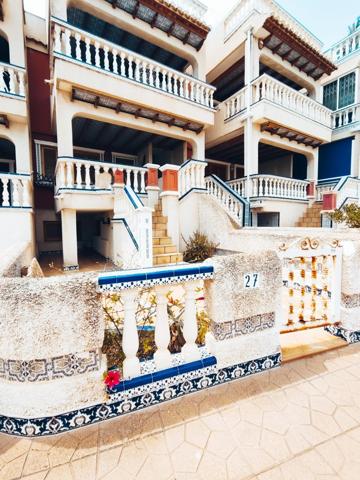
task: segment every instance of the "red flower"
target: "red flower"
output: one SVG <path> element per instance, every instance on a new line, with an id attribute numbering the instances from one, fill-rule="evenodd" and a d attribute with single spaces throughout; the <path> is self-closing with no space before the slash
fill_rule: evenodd
<path id="1" fill-rule="evenodd" d="M 120 376 L 120 372 L 116 370 L 112 370 L 108 372 L 104 380 L 104 383 L 108 386 L 106 387 L 112 388 L 119 384 L 120 382 L 121 377 Z"/>

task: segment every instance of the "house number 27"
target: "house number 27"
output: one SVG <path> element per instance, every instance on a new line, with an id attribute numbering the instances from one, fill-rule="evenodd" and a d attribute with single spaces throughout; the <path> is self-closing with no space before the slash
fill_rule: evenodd
<path id="1" fill-rule="evenodd" d="M 259 280 L 259 274 L 257 273 L 249 273 L 244 275 L 244 288 L 247 289 L 251 289 L 258 288 Z"/>

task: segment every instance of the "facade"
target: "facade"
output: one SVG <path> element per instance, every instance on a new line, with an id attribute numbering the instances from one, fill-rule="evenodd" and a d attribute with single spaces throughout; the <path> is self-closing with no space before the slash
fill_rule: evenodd
<path id="1" fill-rule="evenodd" d="M 4 249 L 16 241 L 31 242 L 37 256 L 62 254 L 64 269 L 78 269 L 80 252 L 94 251 L 124 268 L 181 262 L 184 239 L 201 226 L 201 211 L 209 211 L 213 215 L 227 215 L 236 226 L 321 226 L 322 212 L 359 200 L 358 189 L 360 171 L 359 90 L 360 28 L 356 23 L 349 35 L 326 52 L 317 38 L 272 0 L 243 0 L 211 30 L 203 21 L 207 9 L 197 0 L 176 1 L 142 0 L 138 2 L 99 0 L 50 0 L 48 18 L 42 19 L 23 12 L 21 1 L 3 0 L 0 24 L 1 83 L 0 90 L 0 223 L 3 233 L 0 248 Z"/>

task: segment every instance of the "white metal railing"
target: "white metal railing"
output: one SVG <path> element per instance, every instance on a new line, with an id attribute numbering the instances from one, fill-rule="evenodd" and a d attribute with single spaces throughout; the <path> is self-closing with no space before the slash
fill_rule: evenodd
<path id="1" fill-rule="evenodd" d="M 214 198 L 222 207 L 226 212 L 239 226 L 243 226 L 246 222 L 245 218 L 247 203 L 245 199 L 240 198 L 238 194 L 237 194 L 216 176 L 212 175 L 213 176 L 206 177 L 205 182 L 208 195 Z"/>
<path id="2" fill-rule="evenodd" d="M 196 18 L 203 23 L 204 21 L 204 17 L 206 14 L 208 9 L 207 6 L 202 3 L 198 0 L 168 0 L 168 2 L 178 8 L 192 16 Z"/>
<path id="3" fill-rule="evenodd" d="M 342 181 L 344 182 L 339 181 L 334 190 L 337 192 L 336 203 L 337 209 L 344 204 L 348 198 L 351 198 L 353 202 L 359 202 L 360 196 L 360 179 L 355 178 L 351 177 L 348 177 Z"/>
<path id="4" fill-rule="evenodd" d="M 354 52 L 360 50 L 360 30 L 358 29 L 352 33 L 342 40 L 338 42 L 329 49 L 326 53 L 331 57 L 332 61 L 338 62 Z"/>
<path id="5" fill-rule="evenodd" d="M 271 15 L 279 20 L 305 42 L 309 44 L 316 49 L 320 49 L 322 45 L 321 41 L 291 15 L 274 0 L 240 0 L 225 19 L 224 24 L 224 31 L 225 39 L 228 37 L 240 27 L 253 12 L 256 13 L 269 16 Z"/>
<path id="6" fill-rule="evenodd" d="M 109 74 L 113 74 L 172 95 L 191 101 L 208 108 L 214 108 L 213 97 L 215 87 L 194 78 L 120 46 L 58 20 L 53 19 L 54 23 L 53 46 L 54 54 L 64 56 L 83 63 Z"/>
<path id="7" fill-rule="evenodd" d="M 182 165 L 179 171 L 179 191 L 180 197 L 184 195 L 188 192 L 193 189 L 205 189 L 205 170 L 208 162 L 197 160 L 189 160 Z"/>
<path id="8" fill-rule="evenodd" d="M 347 126 L 355 123 L 360 121 L 360 104 L 356 104 L 341 109 L 333 112 L 332 115 L 332 128 L 335 129 Z"/>
<path id="9" fill-rule="evenodd" d="M 252 95 L 252 101 L 255 103 L 261 100 L 265 99 L 289 109 L 306 117 L 329 127 L 331 127 L 331 116 L 333 112 L 323 105 L 299 92 L 265 73 L 252 82 L 252 86 L 253 90 Z"/>
<path id="10" fill-rule="evenodd" d="M 247 87 L 245 87 L 241 89 L 241 90 L 237 92 L 225 101 L 224 100 L 225 108 L 225 120 L 230 118 L 237 114 L 246 108 L 246 95 Z"/>
<path id="11" fill-rule="evenodd" d="M 318 240 L 306 238 L 288 247 L 281 245 L 278 253 L 283 263 L 283 297 L 282 301 L 283 313 L 283 319 L 281 327 L 282 333 L 329 324 L 339 321 L 341 288 L 342 250 L 337 241 L 332 244 L 321 244 Z"/>
<path id="12" fill-rule="evenodd" d="M 190 265 L 172 266 L 171 275 L 163 267 L 149 269 L 131 270 L 101 274 L 98 280 L 100 292 L 109 292 L 120 291 L 124 312 L 122 328 L 122 347 L 125 357 L 123 364 L 123 375 L 126 380 L 141 375 L 141 367 L 137 354 L 139 347 L 139 340 L 138 325 L 139 319 L 136 314 L 141 297 L 141 290 L 145 288 L 152 289 L 156 303 L 156 319 L 154 323 L 156 351 L 154 355 L 154 360 L 157 370 L 162 370 L 172 366 L 172 356 L 169 350 L 171 321 L 169 317 L 167 295 L 170 290 L 182 286 L 184 293 L 184 305 L 182 331 L 185 342 L 181 350 L 181 363 L 185 363 L 200 360 L 201 353 L 196 343 L 198 333 L 196 300 L 198 295 L 198 290 L 204 278 L 212 278 L 214 268 L 209 265 L 196 264 Z"/>
<path id="13" fill-rule="evenodd" d="M 307 187 L 309 183 L 308 181 L 289 178 L 271 175 L 261 174 L 250 176 L 250 197 L 267 197 L 282 198 L 298 200 L 307 200 Z M 246 185 L 247 179 L 245 176 L 244 178 L 233 180 L 226 183 L 241 196 L 246 196 Z"/>
<path id="14" fill-rule="evenodd" d="M 336 183 L 328 183 L 324 184 L 316 185 L 316 200 L 318 201 L 322 201 L 324 193 L 330 192 L 333 191 L 336 186 Z"/>
<path id="15" fill-rule="evenodd" d="M 17 66 L 1 62 L 0 63 L 0 93 L 5 93 L 15 95 L 21 97 L 25 97 L 25 69 Z"/>
<path id="16" fill-rule="evenodd" d="M 59 157 L 57 163 L 55 172 L 56 178 L 56 189 L 94 190 L 99 189 L 111 189 L 115 171 L 123 172 L 124 176 L 124 181 L 126 185 L 131 187 L 136 193 L 146 193 L 145 186 L 145 175 L 148 169 L 140 167 L 129 166 L 111 163 L 93 161 L 68 157 Z"/>
<path id="17" fill-rule="evenodd" d="M 26 208 L 31 207 L 31 175 L 12 174 L 8 174 L 0 173 L 0 207 L 10 207 L 17 208 L 21 207 Z"/>

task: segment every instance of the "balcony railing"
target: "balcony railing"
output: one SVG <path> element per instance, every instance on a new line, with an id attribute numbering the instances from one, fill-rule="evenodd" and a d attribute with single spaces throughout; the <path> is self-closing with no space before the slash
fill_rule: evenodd
<path id="1" fill-rule="evenodd" d="M 0 173 L 0 207 L 25 208 L 31 208 L 31 175 L 13 174 L 8 174 Z"/>
<path id="2" fill-rule="evenodd" d="M 169 3 L 182 10 L 192 16 L 198 19 L 199 21 L 204 22 L 204 17 L 208 10 L 206 5 L 197 0 L 168 0 L 168 4 Z"/>
<path id="3" fill-rule="evenodd" d="M 360 30 L 357 30 L 330 48 L 326 53 L 330 55 L 331 59 L 336 62 L 340 61 L 351 54 L 360 49 Z"/>
<path id="4" fill-rule="evenodd" d="M 65 157 L 58 158 L 55 174 L 56 174 L 56 190 L 63 189 L 68 189 L 81 191 L 102 190 L 107 190 L 111 191 L 116 171 L 123 172 L 125 184 L 133 189 L 137 193 L 146 193 L 145 186 L 145 180 L 146 168 L 122 165 L 110 163 L 101 162 Z"/>
<path id="5" fill-rule="evenodd" d="M 213 99 L 215 88 L 201 81 L 166 66 L 153 60 L 126 49 L 119 45 L 115 44 L 58 20 L 54 20 L 53 50 L 55 55 L 72 59 L 85 65 L 102 71 L 107 74 L 112 74 L 157 90 L 195 103 L 208 108 L 214 108 Z"/>
<path id="6" fill-rule="evenodd" d="M 229 118 L 230 118 L 246 108 L 246 93 L 247 89 L 245 86 L 244 88 L 237 92 L 229 98 L 224 102 L 225 106 L 225 120 Z"/>
<path id="7" fill-rule="evenodd" d="M 0 62 L 0 93 L 4 93 L 17 96 L 18 97 L 25 97 L 25 70 L 21 67 L 5 63 Z"/>
<path id="8" fill-rule="evenodd" d="M 332 113 L 332 128 L 335 129 L 347 126 L 355 123 L 360 121 L 360 103 L 355 105 L 349 106 L 342 109 L 336 111 Z"/>
<path id="9" fill-rule="evenodd" d="M 300 180 L 272 175 L 259 174 L 250 176 L 250 197 L 254 197 L 256 198 L 263 197 L 282 198 L 286 199 L 303 200 L 307 200 L 307 187 L 309 183 L 308 181 Z M 246 185 L 247 179 L 245 176 L 244 178 L 233 180 L 226 183 L 241 196 L 246 197 Z"/>
<path id="10" fill-rule="evenodd" d="M 179 171 L 179 192 L 181 197 L 190 191 L 196 189 L 205 190 L 205 169 L 207 165 L 207 162 L 198 160 L 193 160 L 193 159 L 184 163 L 181 167 Z"/>
<path id="11" fill-rule="evenodd" d="M 331 117 L 332 111 L 323 105 L 281 82 L 266 74 L 263 74 L 252 83 L 253 90 L 252 95 L 254 103 L 265 99 L 282 106 L 306 117 L 312 120 L 320 123 L 331 128 Z"/>

